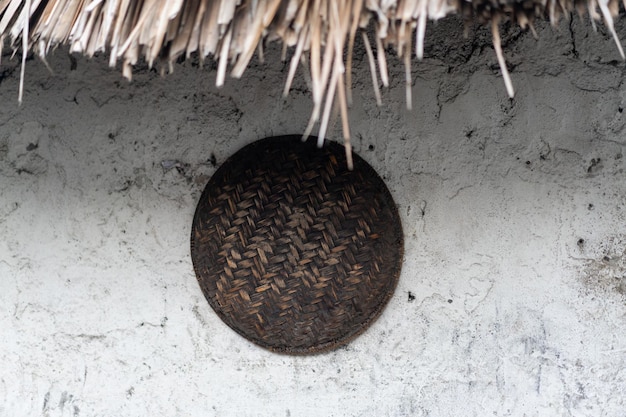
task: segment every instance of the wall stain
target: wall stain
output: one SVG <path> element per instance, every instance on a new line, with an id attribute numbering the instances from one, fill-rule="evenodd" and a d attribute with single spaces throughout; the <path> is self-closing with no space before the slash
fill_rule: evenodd
<path id="1" fill-rule="evenodd" d="M 592 292 L 600 294 L 616 294 L 621 298 L 626 299 L 626 236 L 611 237 L 602 242 L 595 258 L 587 259 L 586 264 L 581 275 L 581 279 L 585 287 Z"/>

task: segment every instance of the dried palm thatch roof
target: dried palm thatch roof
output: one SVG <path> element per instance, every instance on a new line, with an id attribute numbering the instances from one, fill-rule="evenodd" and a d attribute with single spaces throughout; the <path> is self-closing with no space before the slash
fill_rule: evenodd
<path id="1" fill-rule="evenodd" d="M 196 54 L 202 59 L 209 57 L 218 61 L 217 86 L 223 85 L 227 73 L 240 78 L 256 51 L 262 60 L 264 40 L 281 40 L 286 51 L 290 46 L 294 49 L 284 91 L 288 92 L 297 67 L 304 64 L 310 73 L 314 108 L 305 136 L 310 133 L 316 123 L 320 123 L 318 136 L 323 141 L 332 107 L 336 105 L 341 113 L 346 149 L 350 150 L 347 111 L 350 99 L 352 49 L 357 36 L 362 37 L 368 55 L 376 98 L 379 103 L 378 76 L 386 87 L 388 81 L 385 47 L 392 45 L 406 64 L 407 106 L 411 107 L 410 82 L 410 66 L 412 54 L 422 59 L 426 24 L 428 20 L 435 20 L 454 13 L 461 14 L 466 21 L 476 20 L 491 26 L 494 46 L 508 93 L 512 97 L 513 90 L 500 45 L 499 22 L 510 20 L 533 31 L 532 22 L 537 18 L 547 18 L 554 24 L 563 16 L 569 17 L 572 12 L 589 15 L 593 21 L 603 18 L 611 31 L 623 58 L 624 53 L 613 27 L 613 19 L 619 12 L 619 0 L 0 0 L 0 49 L 8 36 L 14 49 L 22 48 L 22 72 L 27 51 L 32 50 L 42 58 L 57 45 L 68 44 L 71 51 L 91 56 L 102 51 L 109 53 L 111 67 L 121 60 L 124 76 L 131 79 L 133 67 L 142 56 L 150 66 L 158 60 L 172 63 L 180 57 Z M 367 34 L 372 26 L 375 34 L 373 41 Z"/>

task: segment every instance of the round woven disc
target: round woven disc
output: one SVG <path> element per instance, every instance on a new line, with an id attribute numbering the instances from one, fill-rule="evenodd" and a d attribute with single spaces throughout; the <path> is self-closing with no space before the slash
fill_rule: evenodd
<path id="1" fill-rule="evenodd" d="M 294 354 L 313 353 L 335 348 L 361 333 L 381 312 L 396 287 L 403 255 L 403 235 L 397 209 L 385 184 L 365 161 L 354 154 L 354 171 L 347 171 L 343 147 L 327 141 L 322 149 L 316 149 L 314 137 L 302 144 L 299 135 L 264 139 L 243 148 L 226 161 L 211 178 L 202 195 L 194 216 L 191 240 L 191 253 L 196 274 L 203 292 L 211 306 L 227 325 L 254 343 L 274 351 Z"/>

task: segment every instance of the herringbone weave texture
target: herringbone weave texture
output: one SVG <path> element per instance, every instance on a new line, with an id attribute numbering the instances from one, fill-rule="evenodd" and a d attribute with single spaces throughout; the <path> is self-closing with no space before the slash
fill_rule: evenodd
<path id="1" fill-rule="evenodd" d="M 321 151 L 313 145 L 315 137 L 303 145 L 299 136 L 265 139 L 243 148 L 223 164 L 213 176 L 202 195 L 195 214 L 191 239 L 191 250 L 194 266 L 201 288 L 210 304 L 224 322 L 244 337 L 272 351 L 297 354 L 325 351 L 345 343 L 363 331 L 380 313 L 395 289 L 400 271 L 403 252 L 403 235 L 396 207 L 384 183 L 367 163 L 355 155 L 354 171 L 347 171 L 343 147 L 328 141 Z"/>

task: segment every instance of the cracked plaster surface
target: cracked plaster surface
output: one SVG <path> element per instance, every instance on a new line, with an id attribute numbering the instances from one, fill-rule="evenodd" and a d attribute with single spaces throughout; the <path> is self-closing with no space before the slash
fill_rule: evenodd
<path id="1" fill-rule="evenodd" d="M 262 137 L 303 132 L 312 106 L 302 73 L 288 98 L 280 98 L 286 72 L 278 47 L 268 47 L 266 64 L 254 63 L 242 80 L 230 80 L 223 89 L 214 89 L 215 69 L 189 61 L 177 66 L 174 73 L 162 78 L 154 71 L 139 67 L 130 85 L 106 65 L 106 57 L 69 59 L 62 48 L 49 58 L 53 73 L 33 59 L 27 65 L 25 103 L 17 107 L 17 65 L 4 59 L 0 75 L 0 262 L 0 416 L 138 416 L 142 415 L 289 416 L 623 416 L 626 408 L 626 258 L 625 68 L 603 27 L 596 33 L 575 18 L 554 30 L 539 24 L 539 39 L 510 26 L 503 31 L 503 44 L 518 96 L 507 98 L 487 32 L 474 28 L 465 40 L 458 20 L 445 19 L 430 26 L 424 60 L 412 67 L 414 111 L 405 111 L 402 65 L 390 57 L 391 88 L 382 90 L 383 106 L 376 107 L 364 54 L 357 48 L 354 101 L 350 114 L 354 148 L 384 177 L 400 209 L 405 233 L 405 259 L 399 285 L 383 316 L 364 334 L 340 350 L 314 357 L 283 357 L 253 346 L 226 327 L 209 308 L 196 282 L 189 254 L 189 232 L 197 198 L 216 167 L 242 146 Z M 331 137 L 340 138 L 340 123 L 334 122 Z"/>

